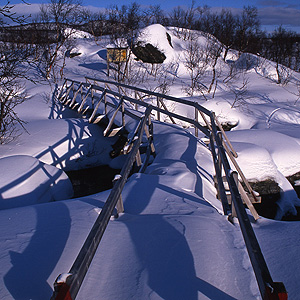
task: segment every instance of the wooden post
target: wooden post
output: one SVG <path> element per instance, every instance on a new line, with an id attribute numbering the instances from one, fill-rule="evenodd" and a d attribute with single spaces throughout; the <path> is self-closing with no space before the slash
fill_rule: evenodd
<path id="1" fill-rule="evenodd" d="M 124 211 L 124 207 L 121 193 L 116 204 L 117 215 L 118 214 L 123 213 Z M 122 178 L 122 176 L 118 174 L 118 175 L 115 176 L 113 180 L 113 181 L 114 186 L 116 182 Z M 117 217 L 116 215 L 115 217 Z"/>
<path id="2" fill-rule="evenodd" d="M 140 152 L 138 149 L 136 157 L 136 163 L 139 168 L 142 164 L 141 155 L 140 157 Z"/>
<path id="3" fill-rule="evenodd" d="M 255 220 L 259 219 L 259 216 L 252 203 L 238 179 L 237 178 L 236 184 L 237 182 L 239 192 L 243 200 L 246 204 L 249 209 Z M 239 174 L 235 175 L 238 176 L 238 175 Z"/>
<path id="4" fill-rule="evenodd" d="M 104 95 L 104 108 L 105 112 L 104 110 L 106 116 L 107 114 L 107 101 L 106 92 Z M 107 84 L 105 84 L 105 90 L 107 90 Z"/>
<path id="5" fill-rule="evenodd" d="M 91 108 L 94 109 L 94 93 L 93 86 L 91 86 Z"/>
<path id="6" fill-rule="evenodd" d="M 160 100 L 158 96 L 157 97 L 157 107 L 160 108 L 160 101 L 158 100 Z M 160 121 L 160 113 L 161 112 L 157 111 L 157 120 Z"/>
<path id="7" fill-rule="evenodd" d="M 138 111 L 138 105 L 139 104 L 135 103 L 135 110 Z M 134 92 L 135 96 L 135 99 L 138 100 L 137 97 L 137 91 Z"/>
<path id="8" fill-rule="evenodd" d="M 159 99 L 159 102 L 164 109 L 164 110 L 168 112 L 168 110 L 165 104 L 161 98 L 157 98 Z M 170 119 L 173 124 L 177 124 L 176 123 L 173 117 L 169 115 L 168 115 Z"/>
<path id="9" fill-rule="evenodd" d="M 199 123 L 198 122 L 198 110 L 199 109 L 195 108 L 195 122 Z M 198 137 L 198 129 L 195 125 L 195 136 Z"/>
<path id="10" fill-rule="evenodd" d="M 125 124 L 125 114 L 124 101 L 122 101 L 121 111 L 122 113 L 122 125 L 124 128 Z"/>
<path id="11" fill-rule="evenodd" d="M 219 128 L 223 135 L 231 150 L 235 158 L 239 157 L 238 156 L 232 145 L 227 136 L 223 128 L 222 127 L 222 126 L 215 115 L 215 113 L 213 113 L 214 118 Z"/>
<path id="12" fill-rule="evenodd" d="M 256 202 L 259 202 L 259 200 L 251 187 L 248 181 L 244 175 L 238 164 L 235 159 L 232 153 L 229 149 L 225 142 L 223 140 L 223 147 L 225 148 L 226 152 L 228 155 L 230 159 L 235 167 L 237 171 L 241 177 L 247 188 L 249 192 L 250 193 L 251 193 Z"/>
<path id="13" fill-rule="evenodd" d="M 218 162 L 221 173 L 221 178 L 222 176 L 222 165 L 221 152 L 219 148 L 218 149 Z M 217 133 L 222 143 L 222 134 L 219 132 Z"/>
<path id="14" fill-rule="evenodd" d="M 80 89 L 82 85 L 82 83 L 80 83 L 80 84 L 76 91 L 74 93 L 74 89 L 73 92 L 73 97 L 70 103 L 70 108 L 74 108 L 73 107 L 76 101 L 76 98 Z"/>
<path id="15" fill-rule="evenodd" d="M 235 208 L 234 202 L 232 199 L 231 204 L 232 216 L 235 217 L 237 217 L 236 209 Z M 233 176 L 234 180 L 237 187 L 238 187 L 239 180 L 238 179 L 238 175 L 235 171 L 233 174 Z"/>

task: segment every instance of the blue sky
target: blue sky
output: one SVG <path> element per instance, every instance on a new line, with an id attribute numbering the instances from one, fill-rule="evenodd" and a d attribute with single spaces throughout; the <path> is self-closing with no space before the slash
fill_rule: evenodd
<path id="1" fill-rule="evenodd" d="M 241 0 L 229 0 L 225 1 L 219 0 L 207 0 L 205 1 L 195 0 L 195 6 L 200 6 L 207 5 L 213 9 L 230 8 L 237 12 L 243 8 L 243 6 L 252 5 L 258 8 L 260 21 L 263 29 L 267 29 L 271 30 L 275 27 L 281 25 L 288 29 L 296 31 L 300 34 L 300 0 L 288 0 L 284 1 L 270 0 L 255 0 L 251 1 Z M 143 7 L 147 7 L 151 2 L 151 5 L 160 5 L 162 9 L 168 11 L 177 6 L 189 7 L 193 1 L 167 0 L 163 1 L 155 0 L 138 0 L 134 2 L 138 3 Z M 100 8 L 107 7 L 112 4 L 123 5 L 123 4 L 128 5 L 135 1 L 117 0 L 100 1 L 98 0 L 82 0 L 84 6 L 88 6 L 93 10 Z M 45 0 L 25 0 L 29 3 L 35 4 L 46 3 L 49 1 Z M 37 9 L 37 5 L 33 5 L 26 8 L 32 13 Z M 21 3 L 21 0 L 11 0 L 11 4 Z"/>

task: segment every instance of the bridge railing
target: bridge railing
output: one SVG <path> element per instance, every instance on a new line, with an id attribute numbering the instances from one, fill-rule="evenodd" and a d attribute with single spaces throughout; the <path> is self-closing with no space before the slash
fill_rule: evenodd
<path id="1" fill-rule="evenodd" d="M 99 243 L 110 217 L 121 196 L 121 192 L 134 161 L 140 162 L 140 156 L 138 151 L 144 131 L 149 141 L 149 153 L 153 151 L 154 146 L 152 142 L 153 133 L 149 131 L 145 125 L 148 119 L 148 125 L 151 124 L 150 116 L 155 110 L 157 119 L 160 120 L 160 113 L 168 116 L 173 124 L 176 119 L 189 123 L 194 127 L 196 137 L 199 129 L 210 139 L 210 147 L 216 174 L 218 193 L 222 203 L 224 213 L 232 221 L 233 215 L 237 217 L 262 298 L 263 300 L 288 299 L 283 283 L 273 281 L 243 203 L 239 190 L 238 174 L 231 169 L 226 153 L 232 159 L 236 154 L 221 126 L 215 117 L 214 113 L 201 106 L 196 102 L 148 91 L 143 89 L 107 80 L 86 77 L 86 83 L 66 79 L 57 98 L 61 102 L 83 114 L 88 114 L 90 123 L 108 114 L 107 107 L 113 107 L 115 111 L 105 131 L 109 132 L 117 114 L 121 114 L 121 128 L 126 127 L 124 115 L 129 116 L 139 121 L 136 138 L 131 139 L 134 145 L 121 172 L 121 178 L 114 186 L 105 204 L 75 262 L 67 275 L 58 277 L 55 284 L 56 288 L 52 299 L 75 299 L 86 272 Z M 196 117 L 193 119 L 168 110 L 163 100 L 176 102 L 194 108 Z M 139 92 L 157 98 L 156 106 L 137 99 Z M 230 207 L 223 181 L 223 172 L 229 186 L 232 202 Z M 124 89 L 133 91 L 135 98 L 127 95 Z M 115 101 L 109 101 L 106 96 L 114 97 Z M 143 107 L 142 112 L 138 113 L 134 110 Z M 147 161 L 140 170 L 146 170 Z M 199 114 L 202 118 L 202 125 L 198 119 Z M 125 105 L 126 101 L 131 103 L 131 107 Z M 90 106 L 86 104 L 89 97 Z M 78 103 L 78 93 L 80 93 L 80 98 Z M 89 248 L 93 249 L 90 255 Z M 102 103 L 102 109 L 99 108 Z"/>

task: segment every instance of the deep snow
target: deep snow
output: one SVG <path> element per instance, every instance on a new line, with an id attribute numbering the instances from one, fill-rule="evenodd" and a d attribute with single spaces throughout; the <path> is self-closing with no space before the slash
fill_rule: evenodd
<path id="1" fill-rule="evenodd" d="M 77 299 L 148 299 L 260 299 L 258 289 L 238 224 L 232 225 L 221 213 L 221 203 L 217 200 L 213 180 L 214 171 L 210 151 L 203 142 L 192 135 L 189 130 L 169 124 L 154 122 L 154 139 L 157 155 L 144 174 L 133 174 L 126 184 L 122 195 L 126 212 L 116 220 L 110 222 Z M 20 118 L 27 121 L 25 133 L 12 143 L 0 146 L 1 184 L 1 195 L 3 199 L 9 187 L 22 198 L 27 189 L 34 189 L 33 202 L 20 207 L 0 210 L 0 291 L 1 299 L 50 299 L 53 281 L 59 274 L 68 272 L 100 210 L 108 195 L 109 191 L 80 198 L 38 204 L 36 193 L 40 185 L 46 183 L 38 172 L 38 182 L 22 173 L 22 190 L 14 182 L 19 175 L 16 170 L 27 169 L 28 164 L 38 164 L 52 174 L 63 174 L 60 169 L 71 169 L 106 163 L 115 164 L 108 155 L 114 140 L 104 138 L 101 127 L 92 125 L 49 100 L 53 89 L 46 85 L 35 85 L 27 83 L 28 91 L 32 98 L 17 108 Z M 253 56 L 241 56 L 238 65 L 243 68 L 246 58 L 248 70 L 244 75 L 249 77 L 248 97 L 236 107 L 231 108 L 234 96 L 222 82 L 230 67 L 230 61 L 219 60 L 218 67 L 220 71 L 215 97 L 208 96 L 207 102 L 199 94 L 189 98 L 215 111 L 220 121 L 227 121 L 238 124 L 228 135 L 239 155 L 238 161 L 247 177 L 256 180 L 271 178 L 278 180 L 283 192 L 278 218 L 288 211 L 293 212 L 299 201 L 291 186 L 284 177 L 300 171 L 300 156 L 299 105 L 292 80 L 285 86 L 279 86 L 274 82 L 275 70 L 272 62 L 259 63 L 260 59 Z M 274 281 L 283 281 L 291 299 L 299 299 L 300 261 L 299 222 L 284 222 L 261 218 L 255 223 L 250 217 Z M 185 97 L 182 87 L 188 83 L 189 77 L 183 63 L 184 56 L 183 51 L 187 46 L 187 42 L 175 37 L 172 29 L 166 29 L 159 25 L 151 25 L 142 36 L 159 47 L 167 56 L 166 67 L 177 63 L 176 75 L 169 87 L 169 93 L 175 96 Z M 65 77 L 83 80 L 85 75 L 103 77 L 106 71 L 105 50 L 108 41 L 104 39 L 96 45 L 93 39 L 88 39 L 77 36 L 77 50 L 82 55 L 66 61 Z M 193 111 L 168 103 L 170 110 L 193 117 Z M 155 87 L 158 83 L 150 76 L 147 81 L 138 83 L 142 87 Z M 171 37 L 173 47 L 164 39 L 167 31 Z M 238 56 L 232 50 L 227 59 L 236 60 Z M 201 36 L 198 43 L 205 46 L 206 38 Z M 70 185 L 61 181 L 67 179 L 64 174 L 58 184 Z M 136 62 L 134 68 L 138 68 L 140 63 Z M 241 76 L 236 84 L 241 84 Z M 291 73 L 299 78 L 299 74 Z"/>

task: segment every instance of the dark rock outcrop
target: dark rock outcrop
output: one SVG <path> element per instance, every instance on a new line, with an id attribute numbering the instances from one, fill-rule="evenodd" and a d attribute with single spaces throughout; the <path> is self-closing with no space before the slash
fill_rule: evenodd
<path id="1" fill-rule="evenodd" d="M 165 54 L 161 52 L 158 48 L 149 43 L 148 43 L 144 45 L 140 42 L 138 42 L 132 49 L 133 54 L 137 57 L 137 59 L 142 61 L 145 63 L 152 63 L 150 64 L 159 63 L 163 63 L 166 58 Z"/>

